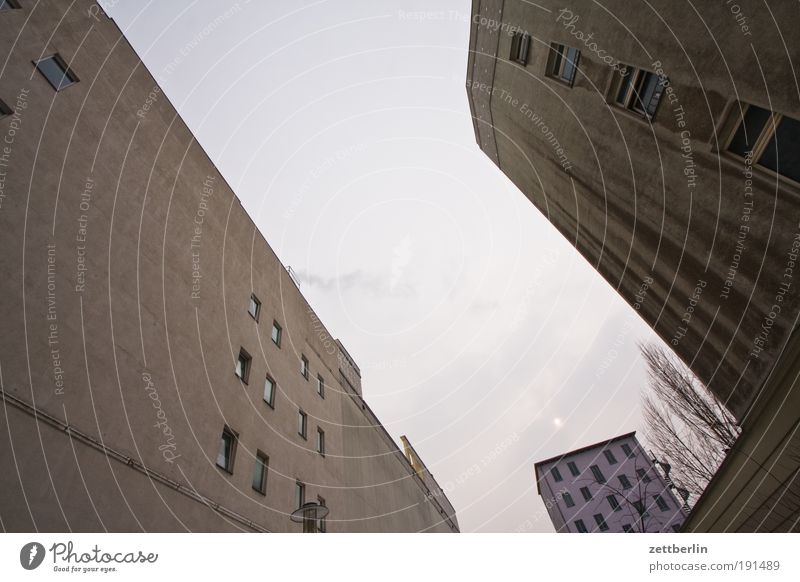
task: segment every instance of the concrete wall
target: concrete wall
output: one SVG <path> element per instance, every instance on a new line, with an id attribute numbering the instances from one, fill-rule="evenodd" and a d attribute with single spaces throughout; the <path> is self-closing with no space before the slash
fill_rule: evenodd
<path id="1" fill-rule="evenodd" d="M 290 520 L 296 479 L 305 483 L 307 501 L 322 496 L 330 509 L 328 531 L 455 531 L 458 526 L 449 503 L 448 516 L 373 415 L 365 413 L 357 368 L 340 370 L 340 348 L 316 316 L 249 216 L 113 22 L 102 15 L 90 17 L 91 2 L 22 2 L 23 9 L 0 14 L 0 42 L 5 55 L 0 98 L 20 113 L 0 120 L 0 139 L 6 138 L 0 228 L 0 270 L 4 275 L 0 306 L 0 364 L 5 415 L 0 415 L 0 490 L 0 516 L 5 530 L 243 530 L 300 531 Z M 56 51 L 68 62 L 81 81 L 56 93 L 31 62 Z M 221 434 L 226 424 L 240 435 L 232 475 L 215 466 Z M 270 456 L 266 496 L 252 489 L 251 482 L 257 450 Z M 233 374 L 240 347 L 253 357 L 247 384 Z M 274 410 L 262 400 L 266 374 L 278 381 Z M 259 322 L 246 312 L 251 291 L 262 301 Z M 317 426 L 325 429 L 327 454 L 323 457 L 314 450 Z M 298 409 L 308 413 L 308 441 L 297 433 Z M 284 328 L 280 348 L 269 339 L 273 318 Z M 310 361 L 309 381 L 300 374 L 301 354 Z M 327 383 L 324 399 L 315 391 L 318 373 Z M 341 375 L 348 374 L 355 386 L 343 386 Z"/>
<path id="2" fill-rule="evenodd" d="M 800 187 L 757 166 L 745 177 L 745 162 L 723 151 L 739 114 L 739 100 L 800 119 L 800 106 L 793 64 L 800 55 L 800 32 L 791 24 L 797 14 L 788 2 L 765 8 L 756 2 L 737 2 L 748 29 L 724 2 L 693 5 L 657 1 L 652 9 L 618 0 L 599 4 L 581 2 L 474 0 L 467 83 L 479 146 L 556 227 L 725 403 L 742 420 L 794 327 L 798 314 L 796 258 L 800 242 L 799 207 Z M 612 105 L 615 70 L 603 58 L 660 73 L 667 76 L 672 92 L 664 95 L 652 123 Z M 551 41 L 581 49 L 577 76 L 572 88 L 546 76 L 545 71 Z M 526 66 L 509 61 L 512 30 L 525 30 L 533 36 Z"/>

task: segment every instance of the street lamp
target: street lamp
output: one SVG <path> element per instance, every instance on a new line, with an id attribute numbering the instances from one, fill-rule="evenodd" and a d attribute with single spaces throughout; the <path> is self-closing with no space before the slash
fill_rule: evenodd
<path id="1" fill-rule="evenodd" d="M 329 514 L 329 509 L 323 505 L 313 502 L 306 502 L 299 508 L 294 511 L 291 515 L 291 520 L 296 523 L 303 523 L 303 533 L 318 533 L 318 526 L 319 520 L 324 518 Z"/>

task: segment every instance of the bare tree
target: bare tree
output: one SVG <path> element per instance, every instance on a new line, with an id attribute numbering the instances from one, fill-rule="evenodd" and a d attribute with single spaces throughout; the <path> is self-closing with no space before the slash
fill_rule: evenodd
<path id="1" fill-rule="evenodd" d="M 650 343 L 639 346 L 648 369 L 649 391 L 643 398 L 643 412 L 649 441 L 658 460 L 671 466 L 671 479 L 697 494 L 703 491 L 741 432 L 733 416 L 675 355 L 657 344 Z"/>

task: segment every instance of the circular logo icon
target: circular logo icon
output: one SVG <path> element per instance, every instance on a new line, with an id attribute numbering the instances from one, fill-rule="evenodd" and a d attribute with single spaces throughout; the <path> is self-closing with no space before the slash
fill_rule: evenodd
<path id="1" fill-rule="evenodd" d="M 32 570 L 41 565 L 45 557 L 45 549 L 42 544 L 35 542 L 30 542 L 23 546 L 20 552 L 20 562 L 23 568 L 27 570 Z"/>

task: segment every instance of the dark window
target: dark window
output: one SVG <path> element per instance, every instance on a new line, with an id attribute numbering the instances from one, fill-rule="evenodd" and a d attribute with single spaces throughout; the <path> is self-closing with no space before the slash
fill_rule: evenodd
<path id="1" fill-rule="evenodd" d="M 1 119 L 10 115 L 14 112 L 13 111 L 4 101 L 0 100 L 0 119 Z"/>
<path id="2" fill-rule="evenodd" d="M 266 491 L 268 458 L 265 454 L 260 451 L 258 451 L 256 455 L 252 485 L 252 488 L 263 495 Z"/>
<path id="3" fill-rule="evenodd" d="M 216 464 L 229 473 L 233 473 L 233 467 L 236 448 L 237 437 L 236 433 L 226 426 L 225 426 L 221 436 Z"/>
<path id="4" fill-rule="evenodd" d="M 274 408 L 275 397 L 276 387 L 275 381 L 268 375 L 265 380 L 264 388 L 264 392 L 263 399 L 270 407 Z"/>
<path id="5" fill-rule="evenodd" d="M 615 495 L 612 494 L 607 496 L 607 499 L 611 508 L 613 511 L 617 511 L 621 510 L 621 507 Z"/>
<path id="6" fill-rule="evenodd" d="M 633 488 L 629 480 L 626 475 L 619 475 L 618 479 L 619 479 L 621 485 L 622 485 L 623 489 L 629 489 Z"/>
<path id="7" fill-rule="evenodd" d="M 597 465 L 592 465 L 590 468 L 596 481 L 600 483 L 604 483 L 607 481 L 606 480 L 603 474 Z"/>
<path id="8" fill-rule="evenodd" d="M 588 531 L 583 521 L 579 519 L 574 522 L 576 529 L 578 533 L 588 533 Z"/>
<path id="9" fill-rule="evenodd" d="M 281 343 L 282 333 L 282 329 L 280 325 L 274 320 L 271 333 L 271 338 L 274 343 L 280 348 Z"/>
<path id="10" fill-rule="evenodd" d="M 626 443 L 621 445 L 621 448 L 626 457 L 630 458 L 634 458 L 635 456 L 630 446 Z"/>
<path id="11" fill-rule="evenodd" d="M 676 523 L 671 526 L 672 531 L 677 533 L 680 532 L 682 524 L 683 523 Z"/>
<path id="12" fill-rule="evenodd" d="M 573 507 L 575 504 L 573 498 L 572 498 L 570 493 L 566 492 L 562 493 L 562 494 L 566 507 Z"/>
<path id="13" fill-rule="evenodd" d="M 308 380 L 309 376 L 309 362 L 307 358 L 303 355 L 301 355 L 301 373 L 303 377 L 307 380 Z"/>
<path id="14" fill-rule="evenodd" d="M 307 439 L 307 414 L 300 410 L 298 412 L 298 433 L 305 439 Z"/>
<path id="15" fill-rule="evenodd" d="M 573 476 L 579 476 L 580 472 L 574 462 L 568 462 L 567 465 L 570 472 Z"/>
<path id="16" fill-rule="evenodd" d="M 0 0 L 0 11 L 6 11 L 16 9 L 20 9 L 20 4 L 15 0 Z"/>
<path id="17" fill-rule="evenodd" d="M 800 122 L 793 118 L 752 105 L 748 105 L 744 115 L 728 147 L 729 151 L 745 157 L 748 152 L 752 152 L 752 159 L 759 165 L 800 183 Z"/>
<path id="18" fill-rule="evenodd" d="M 325 386 L 323 377 L 319 374 L 317 377 L 317 391 L 320 396 L 324 398 L 325 396 Z"/>
<path id="19" fill-rule="evenodd" d="M 547 75 L 571 86 L 574 82 L 580 56 L 580 50 L 560 44 L 552 43 L 550 48 Z"/>
<path id="20" fill-rule="evenodd" d="M 316 450 L 320 455 L 325 456 L 325 433 L 322 429 L 318 427 L 317 431 Z"/>
<path id="21" fill-rule="evenodd" d="M 523 65 L 527 64 L 530 45 L 530 37 L 527 33 L 515 32 L 512 38 L 510 56 L 510 60 Z"/>
<path id="22" fill-rule="evenodd" d="M 665 499 L 660 495 L 654 495 L 654 499 L 656 503 L 656 504 L 661 511 L 667 511 L 670 509 L 669 505 Z"/>
<path id="23" fill-rule="evenodd" d="M 257 322 L 260 314 L 261 303 L 257 297 L 253 294 L 251 294 L 248 308 L 248 312 Z"/>
<path id="24" fill-rule="evenodd" d="M 661 78 L 654 73 L 633 67 L 627 66 L 618 73 L 621 77 L 615 100 L 617 105 L 650 119 L 654 117 L 664 88 L 668 83 L 667 78 Z"/>
<path id="25" fill-rule="evenodd" d="M 641 500 L 637 500 L 632 502 L 633 505 L 639 515 L 644 517 L 648 517 L 649 513 L 645 510 L 644 506 Z"/>
<path id="26" fill-rule="evenodd" d="M 318 520 L 318 526 L 317 528 L 319 532 L 324 533 L 327 531 L 326 517 L 323 517 Z M 319 496 L 318 495 L 317 501 L 320 506 L 327 507 L 325 499 Z"/>
<path id="27" fill-rule="evenodd" d="M 580 491 L 585 501 L 588 501 L 592 499 L 592 495 L 588 487 L 585 486 L 580 488 Z"/>
<path id="28" fill-rule="evenodd" d="M 243 382 L 247 383 L 249 378 L 250 366 L 252 358 L 242 347 L 236 361 L 235 373 Z"/>
<path id="29" fill-rule="evenodd" d="M 618 462 L 617 461 L 611 450 L 604 450 L 603 452 L 605 457 L 609 463 L 610 464 L 615 464 Z"/>
<path id="30" fill-rule="evenodd" d="M 77 78 L 61 57 L 57 54 L 35 61 L 36 67 L 56 91 L 60 91 L 77 82 Z"/>
<path id="31" fill-rule="evenodd" d="M 301 482 L 297 480 L 295 490 L 295 502 L 296 508 L 300 508 L 305 502 L 305 485 Z"/>
<path id="32" fill-rule="evenodd" d="M 622 528 L 624 533 L 633 533 L 633 529 L 631 525 L 629 524 L 622 524 Z"/>
<path id="33" fill-rule="evenodd" d="M 642 468 L 640 468 L 636 470 L 637 475 L 643 482 L 648 483 L 652 480 L 651 479 L 646 470 Z"/>
<path id="34" fill-rule="evenodd" d="M 560 482 L 563 479 L 558 468 L 554 466 L 551 470 L 551 475 L 552 473 L 553 478 L 556 482 Z"/>
<path id="35" fill-rule="evenodd" d="M 602 514 L 596 514 L 593 516 L 598 526 L 600 531 L 607 531 L 609 528 Z"/>

